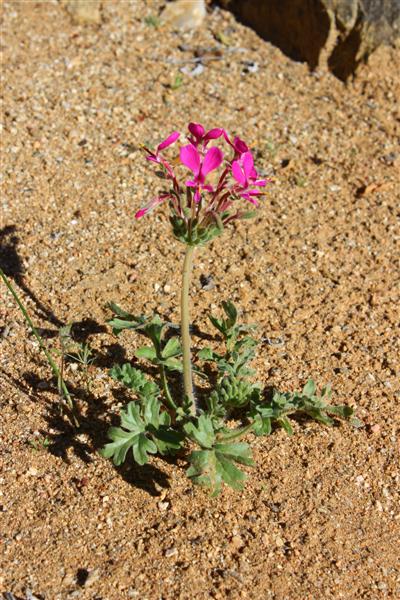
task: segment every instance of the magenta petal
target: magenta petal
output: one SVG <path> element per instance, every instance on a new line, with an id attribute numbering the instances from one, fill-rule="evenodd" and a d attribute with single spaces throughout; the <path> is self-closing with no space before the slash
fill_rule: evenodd
<path id="1" fill-rule="evenodd" d="M 135 213 L 135 219 L 139 219 L 144 216 L 147 212 L 147 209 L 145 208 L 143 208 L 141 209 Z"/>
<path id="2" fill-rule="evenodd" d="M 208 131 L 204 138 L 204 141 L 207 141 L 212 139 L 216 139 L 220 137 L 223 133 L 225 131 L 221 128 L 215 128 Z"/>
<path id="3" fill-rule="evenodd" d="M 201 124 L 197 123 L 190 123 L 188 127 L 189 130 L 196 139 L 198 141 L 202 138 L 205 132 L 204 128 Z"/>
<path id="4" fill-rule="evenodd" d="M 216 147 L 211 147 L 207 152 L 205 156 L 203 161 L 201 170 L 203 175 L 206 176 L 210 172 L 214 170 L 219 167 L 223 160 L 223 154 L 221 150 Z"/>
<path id="5" fill-rule="evenodd" d="M 158 152 L 173 144 L 180 136 L 180 134 L 178 131 L 174 131 L 163 141 L 158 145 L 157 150 Z"/>
<path id="6" fill-rule="evenodd" d="M 196 148 L 191 144 L 186 145 L 180 148 L 180 159 L 183 164 L 187 167 L 196 175 L 198 175 L 200 168 L 200 156 Z"/>
<path id="7" fill-rule="evenodd" d="M 238 161 L 233 161 L 232 166 L 232 174 L 234 178 L 241 186 L 245 186 L 247 182 L 244 174 L 242 170 Z"/>
<path id="8" fill-rule="evenodd" d="M 249 149 L 245 142 L 238 137 L 235 137 L 233 143 L 233 145 L 236 151 L 240 154 L 242 154 L 248 151 Z"/>
<path id="9" fill-rule="evenodd" d="M 255 180 L 252 184 L 260 187 L 264 187 L 266 185 L 267 181 L 268 180 L 263 179 L 261 180 Z"/>
<path id="10" fill-rule="evenodd" d="M 254 169 L 254 162 L 252 154 L 248 151 L 243 154 L 241 158 L 242 158 L 242 161 L 244 172 L 247 180 L 251 175 L 251 174 Z"/>
<path id="11" fill-rule="evenodd" d="M 247 190 L 246 193 L 251 196 L 255 196 L 262 195 L 265 193 L 260 190 L 254 189 L 250 189 L 252 190 Z"/>

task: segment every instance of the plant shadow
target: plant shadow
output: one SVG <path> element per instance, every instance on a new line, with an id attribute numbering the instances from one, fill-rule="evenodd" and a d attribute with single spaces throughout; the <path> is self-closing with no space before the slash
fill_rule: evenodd
<path id="1" fill-rule="evenodd" d="M 47 423 L 47 428 L 41 429 L 40 434 L 48 440 L 47 451 L 51 454 L 60 458 L 67 464 L 71 464 L 70 452 L 86 464 L 94 462 L 94 457 L 107 441 L 107 432 L 110 426 L 115 426 L 119 424 L 119 417 L 115 414 L 110 414 L 110 407 L 106 396 L 96 396 L 85 388 L 72 385 L 68 380 L 67 385 L 72 397 L 76 400 L 79 410 L 80 427 L 75 429 L 66 417 L 67 411 L 61 412 L 60 402 L 50 400 L 47 405 L 48 411 L 44 418 Z M 163 471 L 156 466 L 147 464 L 142 467 L 129 460 L 120 467 L 114 467 L 123 479 L 132 486 L 142 489 L 152 496 L 158 496 L 162 488 L 169 487 L 169 478 Z M 32 401 L 36 403 L 38 394 L 44 390 L 56 392 L 56 383 L 54 379 L 42 379 L 33 372 L 27 372 L 23 374 L 22 381 L 12 380 Z M 131 399 L 127 392 L 123 389 L 112 390 L 114 397 L 120 402 L 128 403 Z"/>
<path id="2" fill-rule="evenodd" d="M 25 281 L 25 269 L 22 259 L 19 254 L 18 247 L 19 239 L 17 235 L 17 227 L 13 224 L 0 229 L 0 266 L 7 277 L 13 279 L 17 285 L 34 303 L 37 315 L 56 326 L 60 328 L 63 324 L 56 316 L 49 307 L 44 304 L 29 287 Z"/>

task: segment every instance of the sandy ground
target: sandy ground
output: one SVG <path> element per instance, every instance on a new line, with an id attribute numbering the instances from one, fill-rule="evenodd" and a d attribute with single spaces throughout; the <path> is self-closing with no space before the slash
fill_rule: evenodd
<path id="1" fill-rule="evenodd" d="M 291 61 L 224 11 L 212 10 L 201 29 L 188 35 L 155 28 L 145 18 L 158 13 L 159 2 L 105 2 L 102 26 L 74 26 L 57 2 L 24 2 L 2 3 L 2 128 L 1 265 L 12 279 L 51 348 L 56 348 L 58 326 L 73 321 L 75 337 L 89 342 L 97 358 L 90 370 L 91 389 L 87 392 L 82 371 L 69 366 L 66 379 L 77 397 L 82 415 L 82 429 L 76 433 L 57 412 L 57 395 L 47 366 L 12 299 L 1 284 L 1 564 L 0 589 L 24 600 L 27 588 L 43 600 L 185 599 L 368 600 L 400 597 L 398 540 L 400 535 L 399 472 L 399 147 L 400 49 L 381 49 L 347 86 L 326 72 L 310 73 L 305 65 Z M 198 254 L 193 281 L 192 316 L 202 331 L 209 331 L 207 311 L 229 297 L 241 306 L 245 321 L 258 323 L 262 337 L 282 338 L 283 344 L 261 346 L 256 363 L 262 383 L 284 390 L 298 389 L 311 375 L 319 384 L 332 383 L 334 402 L 354 405 L 365 426 L 357 430 L 344 423 L 329 429 L 312 422 L 298 421 L 291 439 L 281 429 L 262 439 L 249 435 L 256 463 L 241 494 L 228 489 L 213 501 L 185 477 L 185 463 L 153 459 L 150 466 L 142 469 L 129 463 L 119 470 L 98 454 L 109 425 L 130 397 L 106 373 L 113 362 L 132 359 L 139 338 L 127 332 L 115 339 L 105 322 L 110 315 L 104 304 L 111 299 L 136 313 L 157 311 L 176 321 L 183 247 L 171 238 L 166 207 L 137 223 L 133 213 L 154 195 L 158 183 L 139 150 L 140 143 L 155 145 L 175 128 L 184 132 L 189 121 L 199 121 L 208 127 L 222 126 L 250 142 L 262 172 L 275 178 L 256 220 L 235 226 Z M 203 55 L 204 71 L 198 75 L 180 74 L 182 65 L 191 71 L 196 56 Z M 212 275 L 215 289 L 201 291 L 200 275 Z"/>

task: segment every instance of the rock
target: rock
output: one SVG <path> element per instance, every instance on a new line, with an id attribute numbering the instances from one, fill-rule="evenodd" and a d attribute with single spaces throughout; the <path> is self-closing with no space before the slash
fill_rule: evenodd
<path id="1" fill-rule="evenodd" d="M 77 24 L 101 24 L 100 0 L 62 0 L 61 4 L 64 6 L 72 18 L 73 22 Z"/>
<path id="2" fill-rule="evenodd" d="M 235 13 L 237 17 L 256 30 L 258 34 L 279 47 L 283 52 L 295 60 L 306 61 L 312 69 L 325 65 L 339 78 L 345 80 L 356 71 L 359 64 L 363 61 L 381 44 L 394 42 L 399 36 L 400 24 L 400 0 L 313 0 L 309 2 L 302 0 L 270 0 L 264 3 L 257 0 L 221 0 L 222 5 Z"/>
<path id="3" fill-rule="evenodd" d="M 160 17 L 161 22 L 170 26 L 174 29 L 181 31 L 185 31 L 197 28 L 201 25 L 206 15 L 205 0 L 177 0 L 168 4 L 167 4 Z"/>

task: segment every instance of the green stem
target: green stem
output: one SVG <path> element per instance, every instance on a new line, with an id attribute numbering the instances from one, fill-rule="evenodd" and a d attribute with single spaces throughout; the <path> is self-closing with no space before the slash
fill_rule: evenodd
<path id="1" fill-rule="evenodd" d="M 184 262 L 182 278 L 181 303 L 181 333 L 183 357 L 183 365 L 184 387 L 185 394 L 191 404 L 191 414 L 196 415 L 196 407 L 193 390 L 191 358 L 191 344 L 189 326 L 190 326 L 189 307 L 189 288 L 195 247 L 187 245 Z"/>
<path id="2" fill-rule="evenodd" d="M 254 426 L 254 420 L 247 425 L 239 429 L 233 430 L 231 433 L 227 434 L 223 434 L 221 435 L 221 439 L 219 441 L 223 442 L 232 440 L 242 436 L 248 432 L 251 431 Z M 218 439 L 218 435 L 217 433 L 217 437 Z"/>
<path id="3" fill-rule="evenodd" d="M 74 403 L 60 372 L 56 364 L 35 327 L 26 309 L 19 298 L 11 283 L 1 268 L 0 269 L 0 275 L 4 282 L 14 298 L 24 317 L 33 334 L 36 338 L 40 347 L 43 351 L 54 374 L 57 379 L 60 390 L 64 396 L 68 407 L 72 414 L 73 424 L 77 427 L 79 427 L 79 422 L 76 415 Z"/>
<path id="4" fill-rule="evenodd" d="M 172 410 L 176 411 L 178 407 L 177 406 L 174 401 L 170 392 L 167 379 L 165 367 L 162 365 L 159 366 L 160 372 L 161 382 L 166 400 L 167 400 L 168 405 Z"/>

